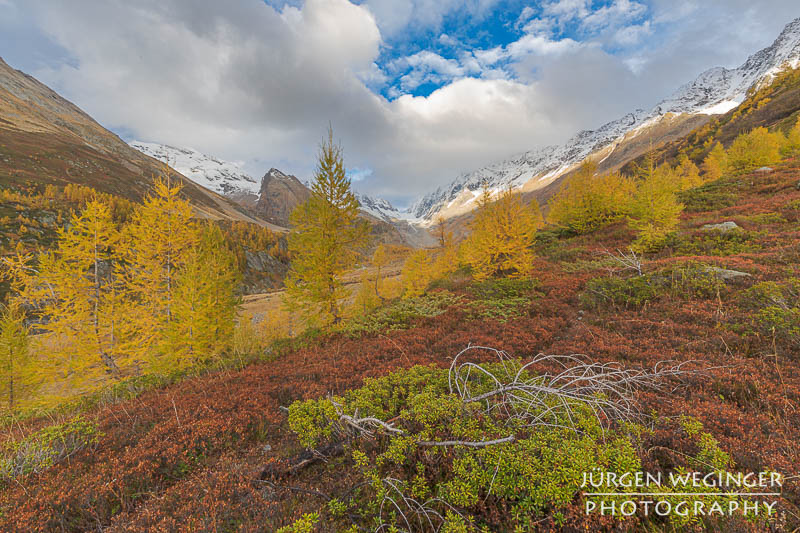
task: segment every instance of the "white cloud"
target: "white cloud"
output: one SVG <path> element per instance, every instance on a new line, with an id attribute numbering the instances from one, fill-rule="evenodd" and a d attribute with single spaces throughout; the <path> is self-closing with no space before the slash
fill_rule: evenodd
<path id="1" fill-rule="evenodd" d="M 648 20 L 641 24 L 626 26 L 619 29 L 614 33 L 613 41 L 624 46 L 629 46 L 637 44 L 645 37 L 652 34 L 653 30 L 650 21 Z"/>
<path id="2" fill-rule="evenodd" d="M 32 27 L 19 28 L 13 35 L 41 35 L 60 50 L 56 61 L 29 63 L 39 68 L 32 73 L 88 111 L 106 126 L 122 128 L 143 139 L 196 148 L 225 159 L 247 161 L 247 169 L 257 177 L 272 165 L 303 178 L 310 176 L 318 144 L 330 120 L 343 144 L 346 162 L 363 179 L 358 184 L 369 192 L 406 201 L 452 179 L 458 173 L 539 145 L 561 142 L 582 128 L 596 127 L 635 108 L 652 105 L 703 70 L 713 65 L 736 66 L 749 54 L 770 43 L 786 22 L 800 14 L 795 0 L 774 0 L 770 10 L 758 11 L 758 0 L 650 0 L 648 13 L 639 16 L 641 2 L 617 0 L 573 39 L 558 37 L 558 26 L 588 14 L 588 1 L 568 0 L 547 3 L 519 18 L 525 34 L 508 46 L 474 50 L 464 48 L 468 35 L 448 35 L 454 48 L 441 56 L 429 51 L 404 58 L 403 70 L 396 73 L 378 61 L 390 33 L 435 26 L 458 6 L 480 17 L 495 0 L 371 0 L 359 6 L 344 0 L 308 0 L 299 7 L 288 6 L 277 11 L 260 0 L 141 0 L 129 3 L 86 0 L 31 0 L 15 4 Z M 396 88 L 385 89 L 390 101 L 375 93 L 375 87 L 386 87 L 388 77 L 407 74 L 406 87 L 436 79 L 445 85 L 425 97 L 404 95 Z M 51 52 L 49 47 L 16 44 L 0 31 L 0 48 L 20 57 L 30 50 Z M 689 15 L 669 20 L 673 9 Z"/>
<path id="3" fill-rule="evenodd" d="M 628 0 L 614 0 L 610 5 L 601 7 L 582 17 L 581 25 L 584 29 L 593 30 L 615 27 L 637 20 L 647 12 L 647 7 L 639 2 Z"/>
<path id="4" fill-rule="evenodd" d="M 498 2 L 498 0 L 368 0 L 364 5 L 375 15 L 378 25 L 385 36 L 393 36 L 401 32 L 407 31 L 411 28 L 417 31 L 431 29 L 436 30 L 440 28 L 446 16 L 455 13 L 459 13 L 467 16 L 474 20 L 484 18 Z"/>
<path id="5" fill-rule="evenodd" d="M 566 38 L 559 40 L 553 40 L 541 35 L 535 35 L 529 34 L 524 36 L 520 39 L 507 46 L 507 53 L 511 59 L 519 60 L 530 54 L 543 55 L 558 55 L 581 47 L 580 43 L 570 38 Z"/>

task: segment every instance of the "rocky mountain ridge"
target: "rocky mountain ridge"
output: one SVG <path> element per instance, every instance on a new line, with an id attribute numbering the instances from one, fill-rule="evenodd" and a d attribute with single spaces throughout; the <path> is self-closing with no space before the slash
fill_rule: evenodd
<path id="1" fill-rule="evenodd" d="M 494 190 L 510 187 L 517 189 L 534 190 L 548 185 L 587 158 L 602 151 L 605 158 L 614 149 L 614 144 L 669 117 L 682 114 L 696 114 L 715 115 L 725 113 L 738 106 L 745 98 L 749 90 L 769 81 L 784 68 L 796 68 L 800 63 L 800 17 L 786 26 L 780 35 L 772 45 L 750 56 L 742 66 L 732 69 L 717 67 L 706 71 L 648 111 L 638 109 L 595 130 L 579 132 L 565 144 L 539 147 L 504 161 L 462 174 L 450 183 L 426 195 L 409 208 L 409 215 L 430 222 L 440 214 L 446 218 L 467 212 L 474 207 L 474 200 L 485 182 Z"/>

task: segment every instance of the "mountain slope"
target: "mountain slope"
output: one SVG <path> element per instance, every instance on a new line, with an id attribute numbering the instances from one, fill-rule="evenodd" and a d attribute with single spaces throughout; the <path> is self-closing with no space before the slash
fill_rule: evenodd
<path id="1" fill-rule="evenodd" d="M 649 133 L 666 119 L 680 124 L 673 132 L 662 126 L 661 140 L 675 140 L 687 132 L 686 122 L 688 116 L 693 127 L 701 125 L 713 115 L 723 114 L 738 106 L 745 98 L 748 91 L 771 81 L 783 68 L 800 66 L 800 18 L 787 25 L 773 44 L 751 56 L 743 65 L 735 69 L 715 68 L 708 70 L 648 111 L 636 110 L 593 131 L 582 131 L 563 145 L 536 148 L 516 157 L 461 175 L 452 182 L 423 197 L 410 208 L 410 214 L 430 222 L 438 215 L 448 218 L 466 213 L 474 207 L 474 200 L 484 181 L 493 189 L 511 187 L 531 191 L 547 186 L 590 156 L 603 160 L 611 155 L 620 144 Z M 619 166 L 626 161 L 618 159 Z"/>
<path id="2" fill-rule="evenodd" d="M 257 195 L 259 190 L 259 184 L 257 180 L 242 170 L 238 164 L 218 159 L 189 148 L 179 148 L 168 145 L 138 141 L 131 141 L 130 146 L 151 157 L 168 164 L 173 168 L 196 183 L 219 194 L 234 197 L 238 195 L 248 194 Z"/>
<path id="3" fill-rule="evenodd" d="M 0 185 L 16 187 L 42 186 L 47 184 L 64 185 L 70 183 L 91 186 L 97 190 L 139 202 L 149 191 L 153 176 L 158 174 L 162 167 L 161 163 L 131 147 L 80 109 L 34 78 L 12 68 L 0 59 Z M 257 222 L 254 218 L 247 215 L 233 202 L 196 184 L 182 176 L 177 177 L 184 185 L 184 192 L 200 217 Z"/>
<path id="4" fill-rule="evenodd" d="M 304 203 L 310 197 L 310 190 L 298 179 L 292 175 L 288 175 L 272 167 L 262 178 L 255 210 L 264 219 L 276 224 L 288 227 L 291 213 L 297 205 Z"/>

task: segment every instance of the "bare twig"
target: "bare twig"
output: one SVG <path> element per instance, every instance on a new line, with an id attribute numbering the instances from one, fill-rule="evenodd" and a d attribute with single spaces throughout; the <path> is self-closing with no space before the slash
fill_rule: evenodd
<path id="1" fill-rule="evenodd" d="M 634 250 L 630 249 L 626 251 L 622 251 L 618 249 L 614 252 L 604 249 L 601 253 L 611 259 L 616 266 L 616 268 L 612 267 L 609 269 L 612 273 L 616 273 L 624 271 L 634 271 L 639 276 L 643 276 L 643 260 L 641 256 L 637 254 Z"/>

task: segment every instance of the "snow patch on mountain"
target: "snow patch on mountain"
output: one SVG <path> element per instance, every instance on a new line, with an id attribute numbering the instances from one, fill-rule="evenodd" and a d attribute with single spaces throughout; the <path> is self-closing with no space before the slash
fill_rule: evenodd
<path id="1" fill-rule="evenodd" d="M 438 214 L 459 214 L 470 210 L 471 194 L 461 194 L 466 190 L 472 193 L 481 189 L 485 182 L 493 191 L 508 187 L 519 188 L 531 181 L 531 189 L 546 185 L 574 167 L 590 155 L 604 148 L 611 147 L 623 138 L 658 122 L 667 114 L 702 114 L 711 115 L 724 114 L 741 104 L 750 89 L 768 83 L 783 69 L 800 67 L 800 17 L 787 25 L 774 44 L 750 56 L 744 64 L 737 69 L 713 68 L 703 73 L 692 82 L 682 86 L 676 92 L 649 111 L 639 109 L 592 131 L 581 131 L 563 145 L 539 147 L 514 157 L 459 176 L 452 182 L 439 188 L 420 199 L 409 208 L 409 214 L 430 223 Z"/>
<path id="2" fill-rule="evenodd" d="M 247 194 L 258 195 L 261 183 L 243 171 L 240 164 L 223 160 L 210 156 L 189 148 L 181 148 L 163 144 L 131 141 L 130 146 L 156 159 L 166 163 L 179 172 L 196 183 L 208 189 L 223 195 L 232 196 Z"/>
<path id="3" fill-rule="evenodd" d="M 357 192 L 353 192 L 360 205 L 361 210 L 377 218 L 386 222 L 391 222 L 399 220 L 405 220 L 408 218 L 407 213 L 398 209 L 385 199 L 373 197 Z"/>

